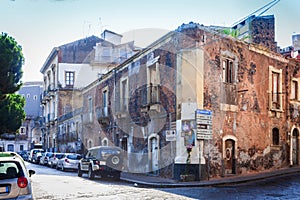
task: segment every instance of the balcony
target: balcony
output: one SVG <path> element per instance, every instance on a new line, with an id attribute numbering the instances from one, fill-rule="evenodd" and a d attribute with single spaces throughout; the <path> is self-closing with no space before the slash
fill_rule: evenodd
<path id="1" fill-rule="evenodd" d="M 47 122 L 51 124 L 54 124 L 55 118 L 54 117 L 54 113 L 49 113 L 47 116 Z"/>
<path id="2" fill-rule="evenodd" d="M 54 83 L 52 83 L 48 85 L 48 89 L 47 92 L 49 96 L 54 96 L 55 94 L 54 95 L 55 90 L 55 86 Z"/>
<path id="3" fill-rule="evenodd" d="M 141 106 L 144 107 L 148 107 L 155 104 L 160 104 L 160 86 L 158 85 L 154 85 L 150 84 L 150 86 L 148 86 L 141 88 L 140 92 L 141 100 Z"/>
<path id="4" fill-rule="evenodd" d="M 109 122 L 109 111 L 108 107 L 97 107 L 96 110 L 95 109 L 97 119 L 100 124 L 108 124 Z"/>
<path id="5" fill-rule="evenodd" d="M 51 97 L 55 96 L 55 91 L 56 91 L 54 83 L 50 84 L 49 84 L 43 92 L 40 99 L 41 99 L 41 103 L 44 104 L 48 103 L 46 102 L 49 101 Z"/>
<path id="6" fill-rule="evenodd" d="M 60 134 L 57 137 L 57 139 L 58 143 L 63 144 L 71 142 L 77 142 L 78 140 L 78 133 L 76 131 L 72 131 L 72 132 Z"/>

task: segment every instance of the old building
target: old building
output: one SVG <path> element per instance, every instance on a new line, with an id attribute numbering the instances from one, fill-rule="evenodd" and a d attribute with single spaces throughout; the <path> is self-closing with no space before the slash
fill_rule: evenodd
<path id="1" fill-rule="evenodd" d="M 73 97 L 60 88 L 55 92 L 64 91 L 64 98 L 60 96 L 57 123 L 59 130 L 52 135 L 62 141 L 59 151 L 84 151 L 88 148 L 99 145 L 116 145 L 124 149 L 126 170 L 130 172 L 172 177 L 179 180 L 182 174 L 194 174 L 197 181 L 210 176 L 214 177 L 276 169 L 286 166 L 299 164 L 299 112 L 299 62 L 295 59 L 286 57 L 278 53 L 274 36 L 274 16 L 258 16 L 236 27 L 240 28 L 248 23 L 249 35 L 257 30 L 257 34 L 251 35 L 251 40 L 242 40 L 223 34 L 218 30 L 194 23 L 184 24 L 174 31 L 167 34 L 134 55 L 121 60 L 84 87 L 73 87 Z M 97 55 L 112 56 L 114 51 L 109 51 L 105 48 L 96 50 L 102 45 L 95 45 L 95 61 Z M 101 63 L 106 59 L 112 66 L 112 59 L 106 57 L 97 62 Z M 59 112 L 68 105 L 68 112 L 60 113 Z M 266 31 L 262 27 L 268 27 Z"/>
<path id="2" fill-rule="evenodd" d="M 114 43 L 108 41 L 102 38 L 92 36 L 79 40 L 55 48 L 54 47 L 44 64 L 40 70 L 44 77 L 44 89 L 43 97 L 41 101 L 44 109 L 45 124 L 45 130 L 43 136 L 44 148 L 50 151 L 73 152 L 80 152 L 82 149 L 82 142 L 81 138 L 82 132 L 81 114 L 82 100 L 80 90 L 113 68 L 118 64 L 132 55 L 134 47 L 132 42 L 123 44 L 117 43 L 120 41 L 121 35 L 105 30 L 110 33 L 104 37 L 109 37 Z"/>
<path id="3" fill-rule="evenodd" d="M 195 23 L 181 25 L 176 31 L 169 33 L 156 41 L 97 80 L 82 91 L 84 122 L 87 128 L 84 132 L 83 138 L 87 147 L 99 145 L 116 145 L 122 147 L 127 155 L 127 171 L 138 173 L 148 173 L 180 179 L 180 175 L 186 173 L 187 165 L 190 173 L 195 174 L 197 180 L 210 176 L 224 176 L 278 168 L 299 162 L 298 119 L 298 92 L 299 63 L 292 59 L 290 60 L 279 54 L 274 46 L 274 37 L 264 43 L 271 46 L 244 42 Z M 187 146 L 191 146 L 191 155 L 188 160 Z"/>

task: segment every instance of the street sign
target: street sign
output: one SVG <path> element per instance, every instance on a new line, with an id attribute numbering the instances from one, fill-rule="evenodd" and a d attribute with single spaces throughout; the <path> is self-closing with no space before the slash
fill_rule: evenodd
<path id="1" fill-rule="evenodd" d="M 176 141 L 176 131 L 174 130 L 166 130 L 166 141 Z"/>
<path id="2" fill-rule="evenodd" d="M 212 112 L 208 110 L 203 110 L 197 109 L 195 113 L 197 133 L 197 139 L 200 140 L 207 140 L 212 139 Z"/>

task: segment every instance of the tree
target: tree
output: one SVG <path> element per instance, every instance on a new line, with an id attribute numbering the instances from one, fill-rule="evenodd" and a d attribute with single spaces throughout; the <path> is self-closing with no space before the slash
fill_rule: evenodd
<path id="1" fill-rule="evenodd" d="M 23 96 L 16 94 L 7 94 L 5 98 L 4 99 L 0 101 L 0 133 L 14 133 L 19 129 L 21 125 L 23 120 L 24 120 L 26 115 L 24 109 L 23 110 L 25 103 L 25 99 Z"/>
<path id="2" fill-rule="evenodd" d="M 24 62 L 24 57 L 22 51 L 22 46 L 18 45 L 14 38 L 10 37 L 6 33 L 2 33 L 0 36 L 0 78 L 1 76 L 0 83 L 0 99 L 5 98 L 6 93 L 7 94 L 11 94 L 19 90 L 22 84 L 21 79 L 23 73 L 22 70 L 22 66 Z"/>
<path id="3" fill-rule="evenodd" d="M 0 136 L 4 133 L 15 133 L 20 127 L 24 118 L 25 120 L 25 112 L 23 108 L 25 104 L 25 100 L 22 96 L 13 93 L 19 90 L 22 84 L 21 80 L 22 74 L 22 66 L 24 62 L 24 58 L 22 52 L 22 46 L 18 45 L 14 38 L 10 37 L 5 32 L 0 35 L 0 97 Z"/>

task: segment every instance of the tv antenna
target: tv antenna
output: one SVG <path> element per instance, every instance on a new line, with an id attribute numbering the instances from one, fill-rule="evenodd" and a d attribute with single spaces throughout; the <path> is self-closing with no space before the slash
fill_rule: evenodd
<path id="1" fill-rule="evenodd" d="M 242 22 L 250 17 L 254 15 L 256 16 L 260 16 L 266 12 L 271 8 L 276 5 L 276 4 L 280 2 L 280 0 L 274 0 L 272 1 L 258 9 L 253 12 L 247 16 L 243 18 L 237 22 L 232 25 L 232 27 L 233 27 Z"/>

